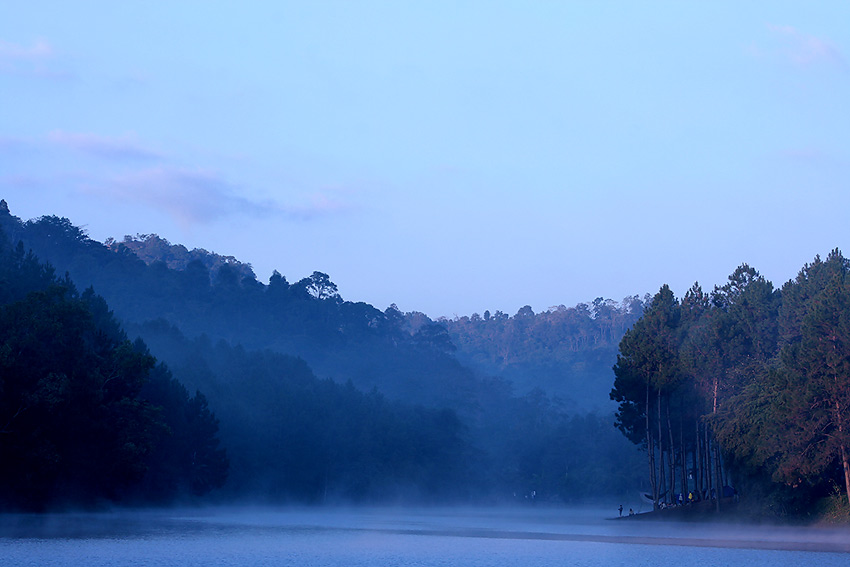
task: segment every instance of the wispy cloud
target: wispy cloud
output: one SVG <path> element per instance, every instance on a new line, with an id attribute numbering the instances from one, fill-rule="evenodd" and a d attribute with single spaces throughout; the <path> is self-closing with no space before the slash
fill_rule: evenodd
<path id="1" fill-rule="evenodd" d="M 779 51 L 781 55 L 793 64 L 802 67 L 808 67 L 818 64 L 827 64 L 838 68 L 845 72 L 850 72 L 850 66 L 841 51 L 829 40 L 804 33 L 792 26 L 767 24 L 768 29 L 783 41 L 784 47 Z"/>
<path id="2" fill-rule="evenodd" d="M 340 213 L 350 209 L 350 199 L 344 188 L 331 186 L 307 188 L 303 186 L 286 191 L 286 204 L 278 200 L 250 198 L 244 196 L 250 193 L 242 184 L 234 183 L 219 169 L 181 166 L 179 157 L 159 151 L 142 142 L 134 133 L 117 136 L 106 136 L 92 133 L 55 130 L 43 136 L 29 138 L 0 135 L 0 158 L 16 159 L 21 154 L 37 160 L 47 159 L 54 164 L 63 163 L 61 153 L 69 150 L 93 157 L 103 162 L 79 164 L 75 159 L 72 168 L 50 174 L 28 174 L 25 178 L 11 171 L 0 172 L 0 186 L 45 186 L 52 185 L 63 186 L 84 195 L 164 212 L 183 226 L 211 223 L 228 218 L 246 217 L 261 218 L 275 217 L 292 221 L 306 221 Z"/>
<path id="3" fill-rule="evenodd" d="M 73 77 L 73 74 L 57 65 L 56 53 L 52 45 L 44 39 L 37 39 L 30 45 L 21 44 L 0 40 L 0 73 L 11 75 L 62 80 L 66 80 Z"/>
<path id="4" fill-rule="evenodd" d="M 338 211 L 344 208 L 342 204 L 331 199 L 319 196 L 306 206 L 287 206 L 271 200 L 253 200 L 240 195 L 240 187 L 229 182 L 219 171 L 173 167 L 154 167 L 115 177 L 103 183 L 87 184 L 84 189 L 86 193 L 108 197 L 125 203 L 141 205 L 164 212 L 184 226 L 210 223 L 233 217 L 245 216 L 257 218 L 275 216 L 304 220 Z"/>
<path id="5" fill-rule="evenodd" d="M 111 160 L 158 160 L 164 157 L 161 153 L 144 147 L 133 133 L 118 137 L 103 136 L 90 133 L 75 133 L 56 130 L 49 133 L 47 138 L 52 143 L 95 156 Z"/>
<path id="6" fill-rule="evenodd" d="M 801 147 L 799 148 L 791 148 L 778 152 L 778 158 L 784 161 L 793 161 L 799 163 L 803 163 L 820 167 L 841 168 L 845 170 L 850 163 L 848 156 L 832 151 L 826 151 L 822 149 L 811 147 Z"/>
<path id="7" fill-rule="evenodd" d="M 5 136 L 0 135 L 0 154 L 26 151 L 32 146 L 32 142 L 21 137 Z"/>
<path id="8" fill-rule="evenodd" d="M 51 45 L 45 39 L 38 39 L 30 46 L 21 45 L 0 40 L 0 61 L 29 61 L 46 59 L 54 55 L 54 51 Z"/>
<path id="9" fill-rule="evenodd" d="M 88 187 L 88 192 L 110 197 L 124 202 L 140 204 L 166 212 L 182 224 L 188 225 L 211 222 L 236 213 L 257 215 L 263 213 L 263 207 L 238 196 L 236 187 L 227 182 L 219 173 L 202 169 L 163 167 L 156 167 L 133 172 L 115 177 L 106 183 Z"/>
<path id="10" fill-rule="evenodd" d="M 308 221 L 314 219 L 345 212 L 352 209 L 350 201 L 339 197 L 335 195 L 335 191 L 317 191 L 298 199 L 298 203 L 292 203 L 285 205 L 280 205 L 275 207 L 275 214 L 291 220 Z"/>

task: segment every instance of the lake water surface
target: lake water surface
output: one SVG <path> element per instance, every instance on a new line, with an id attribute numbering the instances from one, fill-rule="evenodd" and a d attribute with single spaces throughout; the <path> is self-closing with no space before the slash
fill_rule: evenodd
<path id="1" fill-rule="evenodd" d="M 319 566 L 338 567 L 377 566 L 597 566 L 664 566 L 689 567 L 737 565 L 774 567 L 808 565 L 823 567 L 850 565 L 850 531 L 846 528 L 805 528 L 657 522 L 606 519 L 608 510 L 537 508 L 512 509 L 496 508 L 234 509 L 122 512 L 88 514 L 22 515 L 0 516 L 0 566 L 97 566 L 110 565 L 179 566 Z"/>

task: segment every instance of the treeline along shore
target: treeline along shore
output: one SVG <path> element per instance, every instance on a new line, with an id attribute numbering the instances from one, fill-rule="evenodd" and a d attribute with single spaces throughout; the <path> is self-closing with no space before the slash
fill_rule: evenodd
<path id="1" fill-rule="evenodd" d="M 563 376 L 561 390 L 575 395 L 567 401 L 528 383 L 517 389 L 499 366 L 477 367 L 444 320 L 343 299 L 328 275 L 318 271 L 292 283 L 276 270 L 265 284 L 258 281 L 249 264 L 204 250 L 189 250 L 151 234 L 98 243 L 64 217 L 48 216 L 22 222 L 0 201 L 0 429 L 0 506 L 4 510 L 47 510 L 61 507 L 201 502 L 335 503 L 436 502 L 566 503 L 633 493 L 642 476 L 639 451 L 612 427 L 613 413 L 604 407 L 617 343 L 595 326 L 610 328 L 609 317 L 639 318 L 642 301 L 563 308 L 552 315 L 523 312 L 511 317 L 498 313 L 485 327 L 503 335 L 497 346 L 516 353 L 541 351 L 519 348 L 523 336 L 515 332 L 545 318 L 552 335 L 572 326 L 575 333 L 589 333 L 593 340 L 569 340 L 572 365 L 601 370 Z M 523 357 L 510 357 L 511 372 L 522 372 Z M 582 365 L 579 346 L 594 363 Z M 569 387 L 570 379 L 585 383 L 586 389 Z"/>
<path id="2" fill-rule="evenodd" d="M 747 265 L 737 269 L 725 285 L 705 293 L 696 285 L 678 300 L 665 285 L 656 295 L 554 307 L 539 314 L 524 306 L 513 317 L 499 311 L 447 319 L 344 299 L 328 274 L 317 271 L 292 283 L 277 270 L 262 284 L 249 264 L 205 250 L 190 250 L 150 234 L 98 243 L 67 219 L 50 215 L 23 222 L 0 200 L 0 509 L 45 510 L 71 506 L 132 505 L 211 502 L 330 503 L 418 502 L 534 504 L 633 500 L 642 492 L 659 508 L 738 494 L 741 504 L 771 515 L 802 516 L 819 513 L 824 502 L 840 515 L 850 495 L 849 443 L 850 293 L 847 282 L 848 262 L 837 250 L 803 268 L 798 277 L 778 289 Z"/>
<path id="3" fill-rule="evenodd" d="M 620 344 L 611 398 L 620 404 L 615 421 L 622 432 L 645 450 L 649 471 L 650 497 L 656 509 L 710 499 L 721 510 L 725 498 L 771 514 L 804 516 L 822 514 L 846 518 L 850 503 L 850 262 L 836 249 L 824 259 L 817 257 L 795 277 L 778 289 L 749 265 L 739 266 L 724 285 L 706 293 L 696 284 L 679 300 L 666 285 L 653 297 L 641 318 L 625 333 Z"/>

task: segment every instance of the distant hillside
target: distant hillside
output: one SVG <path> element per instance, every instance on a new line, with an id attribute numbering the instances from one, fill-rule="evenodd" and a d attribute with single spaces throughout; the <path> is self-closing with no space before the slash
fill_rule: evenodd
<path id="1" fill-rule="evenodd" d="M 232 256 L 224 256 L 202 249 L 196 248 L 190 251 L 185 246 L 178 244 L 172 244 L 167 240 L 155 234 L 138 234 L 134 236 L 127 236 L 120 242 L 110 238 L 104 243 L 110 250 L 117 251 L 122 246 L 132 251 L 139 258 L 149 265 L 158 262 L 164 262 L 168 268 L 176 270 L 186 270 L 192 262 L 199 262 L 212 273 L 217 273 L 223 265 L 227 265 L 235 271 L 240 279 L 248 278 L 252 280 L 256 277 L 250 264 L 242 263 Z"/>
<path id="2" fill-rule="evenodd" d="M 219 446 L 217 418 L 208 410 L 203 394 L 190 395 L 146 350 L 139 341 L 131 342 L 115 320 L 106 303 L 89 289 L 80 294 L 70 279 L 56 277 L 53 270 L 19 245 L 12 246 L 5 234 L 0 233 L 0 442 L 0 508 L 4 511 L 41 511 L 53 507 L 102 505 L 103 501 L 129 501 L 143 504 L 160 503 L 204 494 L 223 485 L 228 475 L 228 458 Z"/>
<path id="3" fill-rule="evenodd" d="M 224 262 L 212 271 L 199 259 L 189 261 L 184 269 L 170 269 L 165 261 L 143 262 L 132 249 L 136 241 L 106 245 L 92 240 L 67 219 L 49 216 L 23 222 L 6 211 L 0 211 L 0 225 L 13 242 L 19 240 L 62 273 L 66 272 L 82 287 L 93 286 L 108 302 L 117 315 L 126 325 L 139 325 L 159 318 L 180 329 L 189 338 L 205 336 L 254 349 L 267 349 L 304 358 L 320 377 L 329 377 L 342 382 L 349 380 L 362 389 L 376 388 L 392 398 L 434 406 L 467 404 L 478 380 L 469 369 L 462 366 L 440 343 L 445 334 L 407 333 L 402 327 L 403 315 L 393 308 L 383 312 L 365 303 L 344 301 L 327 274 L 317 272 L 292 284 L 276 272 L 266 286 L 252 277 L 240 277 L 238 262 Z M 177 249 L 157 237 L 143 240 L 167 255 Z"/>
<path id="4" fill-rule="evenodd" d="M 571 402 L 574 409 L 611 409 L 613 404 L 608 397 L 611 387 L 612 368 L 616 361 L 618 344 L 626 331 L 643 313 L 645 301 L 631 295 L 620 302 L 598 298 L 591 303 L 568 308 L 562 305 L 537 314 L 527 305 L 511 317 L 497 310 L 493 316 L 489 312 L 439 321 L 447 328 L 459 361 L 482 374 L 499 376 L 513 383 L 520 394 L 539 389 Z M 421 313 L 408 317 L 411 325 L 421 324 Z"/>
<path id="5" fill-rule="evenodd" d="M 320 377 L 331 377 L 338 381 L 352 380 L 359 388 L 377 388 L 391 397 L 427 404 L 461 404 L 469 400 L 481 377 L 498 376 L 512 383 L 520 395 L 539 388 L 566 401 L 573 410 L 614 410 L 608 396 L 612 383 L 617 346 L 623 333 L 642 314 L 643 302 L 635 295 L 619 303 L 599 298 L 590 304 L 555 308 L 536 314 L 527 306 L 512 317 L 500 312 L 433 321 L 420 312 L 403 314 L 394 307 L 381 311 L 366 303 L 345 301 L 328 275 L 320 272 L 293 283 L 275 271 L 267 285 L 258 282 L 250 266 L 231 257 L 199 249 L 191 250 L 153 234 L 97 243 L 67 219 L 47 216 L 24 223 L 6 209 L 0 212 L 0 225 L 13 241 L 22 240 L 61 273 L 68 272 L 81 286 L 94 286 L 126 324 L 141 324 L 160 317 L 190 337 L 204 335 L 253 348 L 266 348 L 304 358 Z"/>
<path id="6" fill-rule="evenodd" d="M 378 447 L 394 450 L 406 469 L 405 476 L 429 494 L 489 493 L 500 499 L 536 492 L 543 499 L 560 500 L 631 491 L 639 482 L 634 457 L 638 452 L 612 427 L 613 415 L 581 415 L 587 409 L 605 403 L 611 382 L 594 392 L 601 400 L 575 400 L 570 413 L 540 390 L 517 395 L 509 381 L 465 365 L 466 350 L 457 348 L 446 321 L 432 321 L 416 314 L 404 314 L 394 307 L 381 311 L 366 303 L 345 301 L 328 275 L 318 271 L 294 284 L 275 271 L 267 285 L 242 275 L 232 261 L 211 269 L 200 259 L 189 260 L 183 269 L 170 268 L 165 258 L 147 263 L 126 243 L 103 244 L 93 240 L 66 218 L 47 216 L 24 222 L 0 207 L 0 227 L 12 243 L 19 241 L 83 287 L 93 286 L 133 336 L 141 336 L 155 356 L 167 361 L 181 383 L 209 392 L 210 409 L 222 417 L 221 431 L 232 457 L 234 481 L 285 497 L 294 473 L 266 476 L 267 484 L 257 487 L 249 470 L 271 471 L 282 458 L 275 455 L 296 440 L 313 473 L 300 470 L 298 494 L 322 495 L 332 478 L 357 484 L 341 490 L 350 495 L 373 493 L 363 480 L 400 474 L 401 469 L 371 470 L 386 458 Z M 361 472 L 336 470 L 342 456 L 335 440 L 342 439 L 363 420 L 354 415 L 381 417 L 374 430 L 360 429 L 362 436 L 384 431 L 393 437 L 361 445 L 379 452 L 358 461 Z M 404 453 L 405 437 L 416 438 L 432 422 L 438 430 L 413 444 L 435 452 Z M 275 433 L 275 442 L 248 440 L 243 432 L 277 432 L 280 428 L 291 433 Z M 439 462 L 452 463 L 453 487 L 442 475 L 450 470 L 424 466 L 441 454 Z M 301 358 L 315 374 L 289 372 L 293 357 Z M 142 238 L 171 255 L 175 249 L 158 239 Z M 367 397 L 337 389 L 327 379 L 342 387 L 371 392 Z M 520 317 L 502 323 L 520 333 Z M 350 405 L 362 409 L 342 414 L 331 408 Z M 394 405 L 398 403 L 421 409 L 412 412 Z M 325 480 L 312 474 L 324 469 Z M 328 430 L 332 424 L 346 435 Z M 286 467 L 299 466 L 296 458 Z M 516 366 L 522 359 L 509 358 Z"/>

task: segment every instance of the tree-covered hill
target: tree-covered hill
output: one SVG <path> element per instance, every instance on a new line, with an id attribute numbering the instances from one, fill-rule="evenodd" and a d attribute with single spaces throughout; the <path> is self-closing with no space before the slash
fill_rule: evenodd
<path id="1" fill-rule="evenodd" d="M 470 482 L 474 472 L 473 451 L 466 431 L 454 410 L 435 409 L 389 401 L 376 391 L 364 393 L 352 385 L 317 379 L 304 360 L 266 350 L 252 351 L 220 341 L 214 342 L 205 337 L 189 340 L 174 327 L 161 320 L 135 327 L 189 388 L 205 390 L 221 421 L 221 435 L 231 460 L 231 479 L 223 492 L 230 497 L 283 501 L 312 502 L 382 500 L 410 497 L 441 500 L 463 497 L 476 488 Z"/>
<path id="2" fill-rule="evenodd" d="M 229 463 L 217 437 L 218 421 L 208 410 L 202 394 L 191 396 L 148 352 L 140 341 L 131 344 L 102 299 L 89 290 L 80 295 L 69 278 L 56 278 L 53 271 L 20 245 L 13 248 L 0 232 L 0 464 L 0 509 L 38 510 L 56 506 L 94 505 L 102 501 L 164 502 L 188 494 L 202 495 L 224 484 Z"/>
<path id="3" fill-rule="evenodd" d="M 673 494 L 693 494 L 696 500 L 729 493 L 734 485 L 751 505 L 778 513 L 811 513 L 817 500 L 836 492 L 842 496 L 832 502 L 850 511 L 850 264 L 836 249 L 824 260 L 818 257 L 779 289 L 748 265 L 742 265 L 729 278 L 728 283 L 706 294 L 697 284 L 679 300 L 666 285 L 654 297 L 642 318 L 627 332 L 620 345 L 612 398 L 619 403 L 618 426 L 631 440 L 647 448 L 652 491 L 657 502 L 669 502 Z"/>
<path id="4" fill-rule="evenodd" d="M 183 269 L 169 268 L 166 259 L 145 263 L 124 243 L 105 245 L 92 240 L 67 219 L 51 216 L 24 222 L 10 214 L 7 208 L 0 211 L 0 226 L 14 242 L 20 240 L 40 258 L 51 263 L 59 273 L 66 273 L 81 286 L 91 286 L 106 299 L 118 318 L 126 324 L 141 324 L 152 319 L 164 319 L 190 337 L 207 336 L 214 340 L 222 339 L 252 349 L 268 349 L 304 358 L 320 377 L 330 377 L 342 383 L 349 380 L 362 389 L 376 388 L 392 398 L 428 405 L 460 405 L 469 400 L 477 378 L 446 350 L 446 332 L 410 334 L 403 329 L 404 316 L 393 307 L 381 311 L 365 303 L 344 301 L 328 276 L 319 271 L 292 284 L 275 271 L 267 286 L 240 273 L 235 262 L 222 262 L 212 274 L 207 266 L 211 259 L 203 257 L 189 261 Z"/>
<path id="5" fill-rule="evenodd" d="M 453 342 L 457 347 L 456 357 L 463 363 L 483 374 L 500 376 L 512 382 L 520 393 L 539 388 L 568 402 L 577 410 L 612 410 L 606 395 L 610 389 L 611 369 L 616 360 L 617 346 L 624 333 L 643 314 L 644 302 L 635 295 L 619 303 L 599 297 L 591 303 L 568 308 L 563 305 L 535 314 L 530 306 L 523 307 L 512 317 L 497 310 L 492 316 L 488 310 L 482 315 L 476 314 L 441 321 L 447 328 Z"/>
<path id="6" fill-rule="evenodd" d="M 173 244 L 155 234 L 144 234 L 146 235 L 126 236 L 119 242 L 113 239 L 107 239 L 104 245 L 113 250 L 118 250 L 120 246 L 130 249 L 136 256 L 147 264 L 152 264 L 158 262 L 164 262 L 169 269 L 185 270 L 191 262 L 200 262 L 210 273 L 217 273 L 222 266 L 226 265 L 234 271 L 239 279 L 255 279 L 256 277 L 250 264 L 244 264 L 232 256 L 224 256 L 202 249 L 188 250 L 185 246 L 178 244 Z"/>
<path id="7" fill-rule="evenodd" d="M 570 413 L 540 390 L 516 395 L 509 381 L 470 369 L 460 361 L 445 322 L 424 319 L 411 329 L 410 318 L 392 306 L 381 311 L 365 303 L 344 301 L 329 276 L 318 271 L 292 284 L 276 271 L 266 285 L 234 268 L 236 262 L 221 262 L 213 273 L 204 254 L 172 268 L 168 258 L 141 260 L 129 245 L 112 242 L 108 246 L 92 240 L 67 219 L 51 216 L 24 222 L 0 206 L 0 228 L 81 285 L 94 287 L 133 336 L 140 336 L 181 384 L 204 392 L 210 408 L 221 421 L 221 436 L 230 457 L 230 479 L 222 494 L 314 501 L 337 497 L 356 500 L 416 495 L 427 498 L 520 498 L 533 493 L 546 500 L 571 500 L 635 491 L 640 473 L 633 460 L 637 453 L 611 426 L 612 417 Z M 175 255 L 175 247 L 148 237 L 162 253 Z"/>

